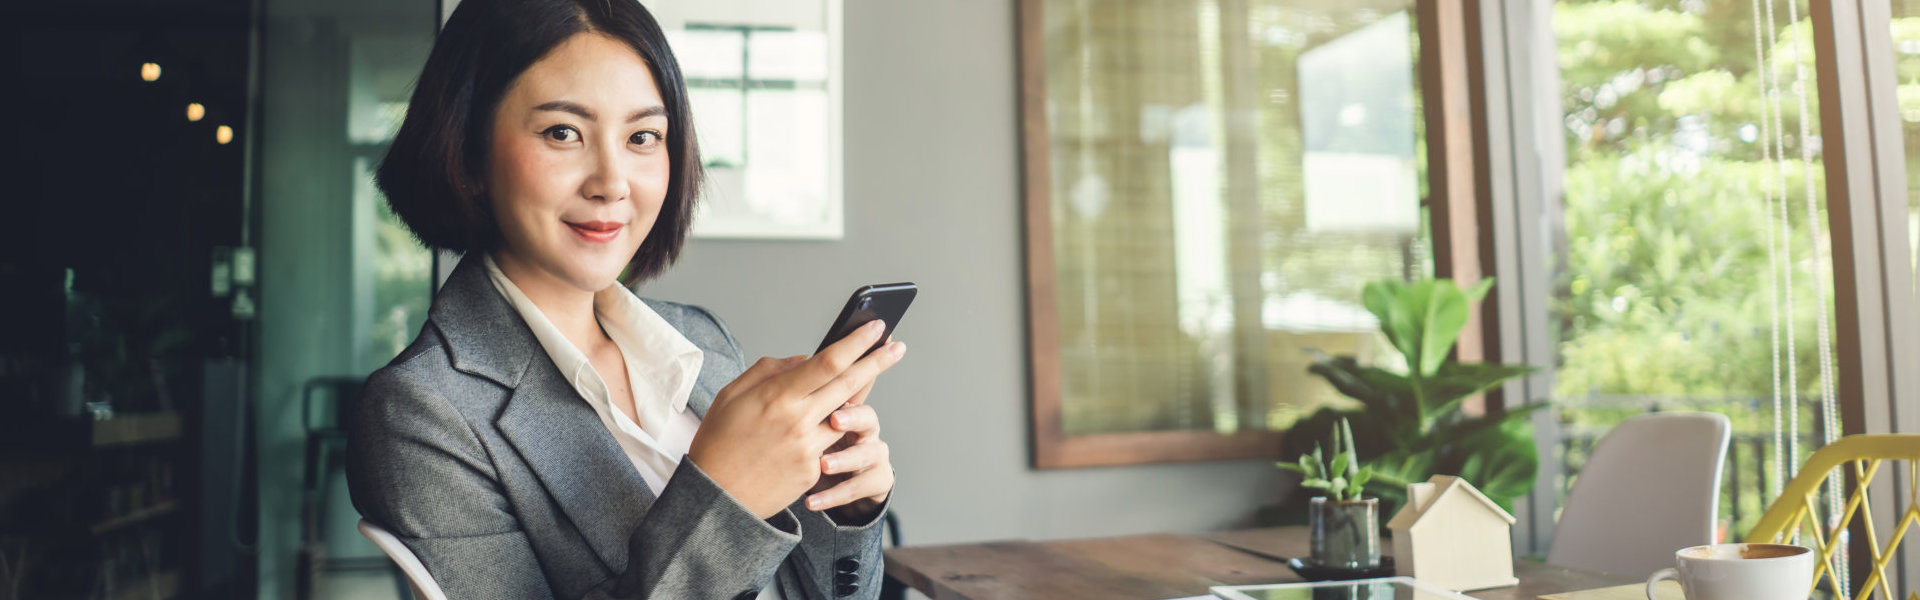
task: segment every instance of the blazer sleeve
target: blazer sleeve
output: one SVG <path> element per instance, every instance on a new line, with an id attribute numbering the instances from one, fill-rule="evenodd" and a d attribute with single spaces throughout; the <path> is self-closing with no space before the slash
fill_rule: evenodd
<path id="1" fill-rule="evenodd" d="M 375 373 L 363 391 L 348 456 L 349 483 L 354 505 L 366 518 L 392 531 L 421 561 L 451 599 L 544 599 L 556 596 L 546 571 L 580 573 L 578 566 L 551 565 L 544 569 L 502 486 L 486 447 L 458 410 L 427 381 L 400 365 Z M 627 569 L 593 585 L 585 598 L 749 598 L 772 581 L 777 570 L 802 539 L 800 522 L 790 511 L 762 521 L 715 484 L 688 460 L 683 462 L 630 537 Z"/>
<path id="2" fill-rule="evenodd" d="M 891 502 L 891 498 L 868 521 L 860 523 L 839 523 L 824 513 L 812 511 L 805 506 L 803 497 L 790 506 L 787 512 L 797 516 L 802 534 L 795 564 L 811 598 L 822 600 L 843 598 L 870 599 L 878 598 L 884 573 L 881 525 Z M 726 378 L 730 380 L 746 369 L 745 355 L 737 339 L 720 319 L 704 308 L 689 306 L 708 321 L 721 339 L 719 344 L 708 344 L 710 353 L 717 351 L 725 362 Z"/>

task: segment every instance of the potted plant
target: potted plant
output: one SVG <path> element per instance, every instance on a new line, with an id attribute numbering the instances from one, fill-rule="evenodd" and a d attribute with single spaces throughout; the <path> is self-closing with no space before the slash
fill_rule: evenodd
<path id="1" fill-rule="evenodd" d="M 1389 514 L 1404 503 L 1407 483 L 1421 482 L 1436 474 L 1455 475 L 1468 480 L 1492 500 L 1510 510 L 1514 499 L 1529 493 L 1537 474 L 1538 458 L 1529 415 L 1544 403 L 1469 414 L 1464 401 L 1534 370 L 1526 365 L 1476 364 L 1447 360 L 1468 320 L 1471 305 L 1480 300 L 1493 285 L 1490 278 L 1465 291 L 1446 278 L 1408 282 L 1389 280 L 1366 285 L 1362 303 L 1378 320 L 1383 335 L 1404 360 L 1404 370 L 1362 364 L 1354 356 L 1320 356 L 1308 370 L 1325 379 L 1341 393 L 1359 401 L 1360 407 L 1323 407 L 1293 425 L 1295 431 L 1317 431 L 1338 424 L 1353 447 L 1354 462 L 1373 468 L 1365 489 L 1381 500 Z M 1288 436 L 1281 456 L 1304 453 L 1307 441 L 1300 436 Z"/>
<path id="2" fill-rule="evenodd" d="M 1330 462 L 1326 460 L 1322 447 L 1316 443 L 1312 453 L 1300 455 L 1295 463 L 1277 463 L 1280 467 L 1302 474 L 1302 487 L 1320 490 L 1324 495 L 1312 497 L 1310 507 L 1310 555 L 1315 566 L 1328 569 L 1355 570 L 1373 569 L 1380 565 L 1378 498 L 1362 498 L 1365 486 L 1374 475 L 1373 466 L 1361 466 L 1348 422 L 1342 419 L 1333 434 L 1334 453 Z"/>

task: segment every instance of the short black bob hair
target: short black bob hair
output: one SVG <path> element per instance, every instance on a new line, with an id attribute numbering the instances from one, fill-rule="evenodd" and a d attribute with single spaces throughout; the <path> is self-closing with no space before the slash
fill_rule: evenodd
<path id="1" fill-rule="evenodd" d="M 661 212 L 628 266 L 622 282 L 630 286 L 658 275 L 675 261 L 688 234 L 703 173 L 684 80 L 659 24 L 636 0 L 462 0 L 441 31 L 417 83 L 404 120 L 377 171 L 376 181 L 394 212 L 425 246 L 464 253 L 493 251 L 501 241 L 485 187 L 494 114 L 509 85 L 530 66 L 573 35 L 590 32 L 608 35 L 631 46 L 649 67 L 663 101 L 668 122 L 669 184 Z"/>

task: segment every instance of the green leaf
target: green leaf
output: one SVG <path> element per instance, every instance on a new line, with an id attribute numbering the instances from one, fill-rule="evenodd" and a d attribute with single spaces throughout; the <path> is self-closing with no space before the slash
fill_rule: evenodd
<path id="1" fill-rule="evenodd" d="M 1410 364 L 1417 358 L 1417 370 L 1421 377 L 1435 374 L 1446 358 L 1469 319 L 1470 307 L 1465 294 L 1449 279 L 1433 280 L 1423 305 L 1416 305 L 1423 315 L 1418 357 L 1410 357 Z"/>
<path id="2" fill-rule="evenodd" d="M 1342 453 L 1338 453 L 1334 457 L 1329 470 L 1329 475 L 1340 476 L 1344 476 L 1348 466 L 1349 455 Z"/>
<path id="3" fill-rule="evenodd" d="M 1304 431 L 1319 431 L 1321 427 L 1332 427 L 1336 418 L 1344 416 L 1360 422 L 1363 435 L 1381 434 L 1376 439 L 1395 441 L 1413 433 L 1417 423 L 1410 418 L 1417 411 L 1413 405 L 1413 383 L 1407 376 L 1374 367 L 1360 365 L 1352 356 L 1322 357 L 1309 366 L 1308 371 L 1325 379 L 1342 394 L 1360 401 L 1365 407 L 1364 411 L 1350 413 L 1324 409 L 1297 423 L 1294 429 Z"/>
<path id="4" fill-rule="evenodd" d="M 1436 429 L 1433 435 L 1428 439 L 1432 447 L 1450 446 L 1480 435 L 1486 430 L 1499 428 L 1515 421 L 1527 424 L 1526 431 L 1515 434 L 1524 436 L 1526 442 L 1531 446 L 1532 440 L 1530 422 L 1532 413 L 1552 407 L 1544 402 L 1523 406 L 1487 415 L 1483 417 L 1457 420 L 1447 427 Z"/>
<path id="5" fill-rule="evenodd" d="M 1330 483 L 1329 491 L 1334 497 L 1334 501 L 1345 501 L 1349 499 L 1345 495 L 1348 485 L 1346 478 L 1342 477 L 1335 477 Z"/>
<path id="6" fill-rule="evenodd" d="M 1349 421 L 1343 418 L 1340 422 L 1340 432 L 1344 434 L 1346 445 L 1344 454 L 1352 456 L 1353 460 L 1346 465 L 1346 474 L 1350 477 L 1357 474 L 1359 466 L 1358 454 Z M 1335 468 L 1336 473 L 1344 469 Z"/>
<path id="7" fill-rule="evenodd" d="M 1471 482 L 1486 495 L 1504 508 L 1511 510 L 1512 501 L 1529 493 L 1537 477 L 1539 462 L 1537 450 L 1534 444 L 1530 419 L 1501 419 L 1496 426 L 1482 428 L 1473 434 L 1462 438 L 1453 445 L 1452 454 L 1457 455 L 1460 465 L 1456 473 Z"/>
<path id="8" fill-rule="evenodd" d="M 1394 283 L 1393 296 L 1386 318 L 1382 319 L 1383 332 L 1407 360 L 1409 369 L 1421 376 L 1423 342 L 1427 308 L 1433 287 L 1432 280 L 1409 284 Z"/>
<path id="9" fill-rule="evenodd" d="M 1303 455 L 1298 458 L 1298 465 L 1301 473 L 1309 478 L 1315 478 L 1324 477 L 1325 474 L 1319 472 L 1319 465 L 1313 461 L 1309 460 L 1307 456 Z"/>
<path id="10" fill-rule="evenodd" d="M 1391 315 L 1391 308 L 1401 282 L 1397 280 L 1384 280 L 1363 285 L 1362 296 L 1363 306 L 1370 312 L 1383 327 L 1383 333 Z"/>
<path id="11" fill-rule="evenodd" d="M 1370 465 L 1360 469 L 1357 473 L 1350 481 L 1347 495 L 1351 498 L 1359 498 L 1366 484 L 1373 476 L 1373 471 Z"/>
<path id="12" fill-rule="evenodd" d="M 1335 454 L 1335 461 L 1330 471 L 1335 474 L 1341 474 L 1344 470 L 1344 464 L 1339 461 L 1339 456 L 1345 453 L 1345 445 L 1339 428 L 1333 428 L 1332 433 L 1331 449 Z"/>
<path id="13" fill-rule="evenodd" d="M 1275 462 L 1275 466 L 1281 470 L 1299 474 L 1306 475 L 1306 473 L 1300 464 L 1292 463 L 1283 461 Z"/>
<path id="14" fill-rule="evenodd" d="M 1430 404 L 1428 413 L 1437 420 L 1456 411 L 1464 400 L 1495 388 L 1510 380 L 1535 372 L 1535 368 L 1524 365 L 1472 364 L 1449 362 L 1443 364 L 1434 375 L 1420 382 L 1426 387 L 1425 400 Z"/>
<path id="15" fill-rule="evenodd" d="M 1481 301 L 1494 285 L 1494 277 L 1487 277 L 1482 279 L 1471 288 L 1463 291 L 1469 304 L 1477 303 Z"/>

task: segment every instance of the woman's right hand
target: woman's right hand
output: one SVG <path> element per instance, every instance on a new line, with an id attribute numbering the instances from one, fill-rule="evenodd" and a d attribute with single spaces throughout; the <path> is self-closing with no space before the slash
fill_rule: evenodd
<path id="1" fill-rule="evenodd" d="M 830 415 L 872 384 L 876 377 L 902 359 L 904 348 L 899 342 L 890 343 L 862 359 L 860 355 L 884 333 L 884 324 L 876 320 L 809 358 L 796 356 L 783 359 L 763 358 L 719 392 L 691 442 L 688 457 L 717 484 L 763 520 L 772 517 L 807 493 L 821 477 L 820 459 L 824 452 L 845 435 L 825 422 Z"/>

